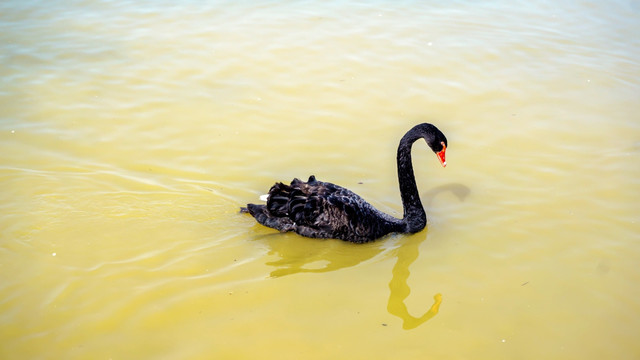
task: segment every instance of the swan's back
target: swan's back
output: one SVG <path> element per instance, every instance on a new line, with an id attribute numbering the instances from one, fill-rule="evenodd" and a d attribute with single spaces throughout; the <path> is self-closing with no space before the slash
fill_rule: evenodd
<path id="1" fill-rule="evenodd" d="M 288 185 L 281 183 L 277 183 L 270 189 L 266 205 L 248 204 L 248 210 L 260 224 L 283 231 L 293 231 L 304 236 L 318 238 L 335 238 L 358 243 L 371 241 L 391 232 L 401 232 L 404 228 L 404 223 L 400 220 L 380 212 L 355 193 L 349 190 L 331 183 L 318 181 L 311 175 L 307 183 L 296 178 Z"/>

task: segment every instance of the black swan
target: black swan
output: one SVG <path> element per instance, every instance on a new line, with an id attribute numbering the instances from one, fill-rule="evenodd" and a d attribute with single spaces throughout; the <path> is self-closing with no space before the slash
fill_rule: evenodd
<path id="1" fill-rule="evenodd" d="M 446 166 L 445 153 L 447 145 L 447 140 L 443 133 L 432 124 L 424 123 L 414 127 L 406 133 L 400 141 L 397 153 L 397 167 L 399 184 L 404 211 L 403 219 L 395 218 L 376 209 L 359 196 L 351 191 L 331 183 L 318 181 L 312 174 L 306 183 L 296 178 L 288 185 L 277 183 L 269 190 L 266 205 L 247 204 L 247 208 L 242 208 L 241 212 L 248 212 L 261 224 L 284 232 L 293 231 L 303 236 L 315 238 L 334 238 L 359 243 L 371 241 L 393 232 L 402 233 L 414 233 L 422 230 L 426 225 L 426 214 L 420 199 L 415 179 L 411 157 L 411 145 L 420 138 L 424 138 L 429 146 L 437 155 L 442 165 Z"/>

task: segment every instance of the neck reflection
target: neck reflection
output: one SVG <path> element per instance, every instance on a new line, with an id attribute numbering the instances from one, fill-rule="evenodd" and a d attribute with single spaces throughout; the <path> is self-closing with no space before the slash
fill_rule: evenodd
<path id="1" fill-rule="evenodd" d="M 422 232 L 406 238 L 406 242 L 397 249 L 397 261 L 392 270 L 392 278 L 389 284 L 390 293 L 387 308 L 389 313 L 402 319 L 403 321 L 403 329 L 409 330 L 417 327 L 434 317 L 438 313 L 442 300 L 442 296 L 439 292 L 434 295 L 434 301 L 430 308 L 421 316 L 417 317 L 411 315 L 409 312 L 405 302 L 410 293 L 410 288 L 408 285 L 408 279 L 410 274 L 409 267 L 419 256 L 419 246 L 427 238 L 428 228 Z M 449 192 L 456 196 L 462 202 L 470 192 L 469 188 L 464 185 L 455 183 L 440 186 L 432 189 L 423 196 L 427 207 L 430 207 L 435 196 L 442 193 Z"/>
<path id="2" fill-rule="evenodd" d="M 410 314 L 406 305 L 404 302 L 410 293 L 410 288 L 408 285 L 408 279 L 410 274 L 409 267 L 418 257 L 419 253 L 419 246 L 427 237 L 418 235 L 412 237 L 403 245 L 397 250 L 398 255 L 398 259 L 392 270 L 392 278 L 389 284 L 390 294 L 387 307 L 389 313 L 402 319 L 403 321 L 403 329 L 409 330 L 417 327 L 434 317 L 438 313 L 440 305 L 442 301 L 442 295 L 438 293 L 434 295 L 434 302 L 429 309 L 422 316 L 416 317 Z"/>

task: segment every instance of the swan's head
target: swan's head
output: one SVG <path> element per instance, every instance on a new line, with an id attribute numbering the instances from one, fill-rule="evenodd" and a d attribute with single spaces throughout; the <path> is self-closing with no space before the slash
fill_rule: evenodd
<path id="1" fill-rule="evenodd" d="M 447 146 L 447 140 L 445 136 L 439 129 L 434 126 L 430 124 L 421 124 L 426 125 L 424 129 L 424 134 L 423 136 L 426 141 L 428 145 L 436 154 L 443 167 L 446 167 L 446 159 L 445 155 Z"/>

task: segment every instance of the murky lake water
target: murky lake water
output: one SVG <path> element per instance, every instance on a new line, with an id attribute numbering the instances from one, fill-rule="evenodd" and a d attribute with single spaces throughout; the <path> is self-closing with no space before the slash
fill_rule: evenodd
<path id="1" fill-rule="evenodd" d="M 0 4 L 0 209 L 0 356 L 4 359 L 213 359 L 441 358 L 462 359 L 630 359 L 640 357 L 637 335 L 640 330 L 640 200 L 640 6 L 635 2 L 435 2 L 431 1 L 315 2 L 196 2 L 72 1 L 30 2 L 6 1 Z M 411 126 L 424 121 L 435 123 L 449 138 L 446 170 L 421 141 L 413 149 L 416 176 L 429 219 L 428 229 L 413 235 L 393 235 L 365 246 L 278 233 L 237 212 L 239 207 L 256 200 L 275 182 L 311 176 L 350 188 L 385 212 L 402 215 L 395 169 L 395 152 L 399 139 Z"/>

